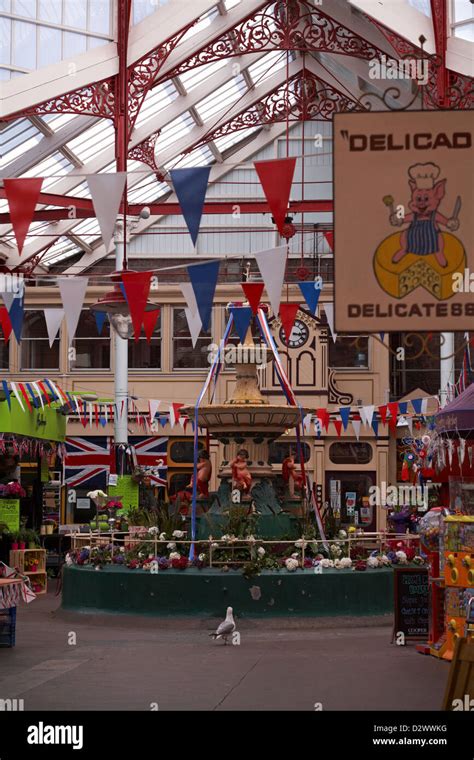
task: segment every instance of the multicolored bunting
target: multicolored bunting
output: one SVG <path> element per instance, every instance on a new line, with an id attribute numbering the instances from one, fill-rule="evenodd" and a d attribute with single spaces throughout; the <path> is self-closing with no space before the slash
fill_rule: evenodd
<path id="1" fill-rule="evenodd" d="M 314 281 L 301 281 L 297 283 L 305 300 L 309 310 L 315 317 L 319 300 L 322 290 L 323 284 L 321 278 Z"/>
<path id="2" fill-rule="evenodd" d="M 8 383 L 4 380 L 2 380 L 2 385 L 5 396 L 9 409 L 11 409 L 10 390 L 9 391 Z"/>
<path id="3" fill-rule="evenodd" d="M 254 315 L 256 315 L 261 299 L 264 287 L 264 283 L 256 282 L 242 282 L 241 286 L 245 296 L 251 308 Z"/>
<path id="4" fill-rule="evenodd" d="M 376 437 L 378 437 L 378 421 L 374 416 L 374 418 L 372 421 L 371 426 L 374 432 Z"/>
<path id="5" fill-rule="evenodd" d="M 24 282 L 23 284 L 20 293 L 15 296 L 9 310 L 9 319 L 17 342 L 20 343 L 21 341 L 22 330 L 24 317 L 24 297 L 25 293 Z"/>
<path id="6" fill-rule="evenodd" d="M 180 288 L 183 294 L 186 303 L 190 311 L 193 316 L 198 313 L 198 308 L 194 291 L 193 286 L 189 283 L 181 283 Z"/>
<path id="7" fill-rule="evenodd" d="M 208 331 L 211 316 L 214 296 L 219 271 L 220 261 L 212 261 L 201 264 L 188 266 L 187 269 L 196 300 L 197 306 L 203 329 Z"/>
<path id="8" fill-rule="evenodd" d="M 243 306 L 244 307 L 230 307 L 229 311 L 232 315 L 236 331 L 239 337 L 241 343 L 244 343 L 252 318 L 252 308 Z"/>
<path id="9" fill-rule="evenodd" d="M 337 436 L 340 437 L 342 429 L 342 421 L 334 418 L 333 423 L 337 433 Z"/>
<path id="10" fill-rule="evenodd" d="M 287 250 L 286 246 L 280 246 L 275 248 L 262 251 L 256 253 L 255 258 L 259 267 L 274 314 L 277 315 L 279 310 L 286 266 Z"/>
<path id="11" fill-rule="evenodd" d="M 327 433 L 329 427 L 330 415 L 327 409 L 323 408 L 320 408 L 316 410 L 316 414 L 322 425 L 326 431 Z"/>
<path id="12" fill-rule="evenodd" d="M 172 428 L 179 420 L 181 415 L 180 412 L 181 408 L 185 405 L 183 403 L 179 403 L 173 402 L 169 408 L 169 420 Z"/>
<path id="13" fill-rule="evenodd" d="M 334 232 L 332 231 L 325 231 L 324 233 L 324 237 L 329 247 L 331 252 L 334 252 Z"/>
<path id="14" fill-rule="evenodd" d="M 378 407 L 378 411 L 382 422 L 382 424 L 386 425 L 387 411 L 387 405 L 383 405 Z"/>
<path id="15" fill-rule="evenodd" d="M 352 421 L 352 425 L 357 441 L 359 441 L 360 435 L 361 426 L 361 422 L 360 419 L 353 419 Z"/>
<path id="16" fill-rule="evenodd" d="M 10 219 L 18 246 L 19 255 L 21 255 L 28 230 L 34 215 L 36 205 L 40 194 L 43 181 L 43 177 L 34 177 L 32 178 L 15 178 L 3 180 L 5 193 L 9 206 Z"/>
<path id="17" fill-rule="evenodd" d="M 296 317 L 296 315 L 300 307 L 298 303 L 280 303 L 279 314 L 284 332 L 286 344 L 288 345 L 289 341 Z"/>
<path id="18" fill-rule="evenodd" d="M 148 271 L 141 271 L 137 272 L 129 271 L 123 271 L 121 276 L 123 285 L 133 324 L 135 342 L 139 341 L 143 319 L 149 294 L 151 281 L 152 272 Z"/>
<path id="19" fill-rule="evenodd" d="M 367 405 L 360 408 L 360 414 L 363 424 L 367 426 L 371 426 L 371 425 L 375 410 L 375 405 Z"/>
<path id="20" fill-rule="evenodd" d="M 86 177 L 90 192 L 95 213 L 101 232 L 102 240 L 106 251 L 108 252 L 113 234 L 123 195 L 127 176 L 126 172 L 120 172 L 116 173 L 104 173 L 89 175 Z"/>
<path id="21" fill-rule="evenodd" d="M 276 225 L 281 236 L 283 236 L 285 217 L 287 216 L 291 189 L 296 163 L 296 157 L 283 158 L 253 162 L 256 171 Z M 277 313 L 277 309 L 273 309 Z"/>
<path id="22" fill-rule="evenodd" d="M 44 314 L 48 336 L 50 349 L 52 347 L 58 333 L 65 314 L 64 309 L 50 308 L 44 308 Z"/>
<path id="23" fill-rule="evenodd" d="M 170 175 L 179 204 L 194 246 L 195 246 L 198 237 L 211 166 L 204 167 L 194 167 L 170 170 Z"/>
<path id="24" fill-rule="evenodd" d="M 0 306 L 0 324 L 2 328 L 3 333 L 4 343 L 7 344 L 10 337 L 12 331 L 12 327 L 8 312 L 5 306 Z"/>
<path id="25" fill-rule="evenodd" d="M 339 408 L 339 412 L 345 432 L 347 429 L 351 412 L 351 407 L 347 406 L 345 407 L 341 407 Z"/>
<path id="26" fill-rule="evenodd" d="M 75 277 L 71 278 L 61 277 L 57 279 L 60 292 L 67 325 L 69 345 L 71 345 L 74 338 L 83 305 L 88 284 L 88 277 Z"/>
<path id="27" fill-rule="evenodd" d="M 192 343 L 193 348 L 195 348 L 197 341 L 201 332 L 202 326 L 201 318 L 198 311 L 193 314 L 189 307 L 184 307 L 185 314 L 187 321 Z"/>

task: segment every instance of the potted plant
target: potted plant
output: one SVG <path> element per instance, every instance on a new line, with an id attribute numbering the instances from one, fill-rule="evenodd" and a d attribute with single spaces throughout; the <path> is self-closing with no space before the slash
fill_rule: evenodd
<path id="1" fill-rule="evenodd" d="M 19 547 L 19 533 L 18 531 L 14 531 L 9 534 L 9 536 L 11 544 L 11 550 L 13 551 L 17 551 Z"/>
<path id="2" fill-rule="evenodd" d="M 27 542 L 29 550 L 30 549 L 40 548 L 40 541 L 39 536 L 36 530 L 31 529 L 24 532 L 26 533 L 25 538 Z"/>

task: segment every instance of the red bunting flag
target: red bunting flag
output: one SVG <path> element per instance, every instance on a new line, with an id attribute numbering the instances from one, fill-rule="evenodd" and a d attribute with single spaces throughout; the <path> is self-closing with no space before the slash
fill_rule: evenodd
<path id="1" fill-rule="evenodd" d="M 43 181 L 42 177 L 28 178 L 4 179 L 4 185 L 5 193 L 9 206 L 10 219 L 16 239 L 19 253 L 21 255 L 24 243 L 29 227 L 34 215 L 35 207 L 39 197 Z"/>
<path id="2" fill-rule="evenodd" d="M 330 418 L 329 412 L 325 408 L 321 408 L 316 410 L 316 415 L 321 422 L 322 425 L 325 429 L 327 433 L 328 429 Z"/>
<path id="3" fill-rule="evenodd" d="M 172 427 L 179 421 L 180 416 L 180 410 L 184 405 L 184 403 L 175 402 L 171 404 L 169 409 L 170 415 L 170 423 Z"/>
<path id="4" fill-rule="evenodd" d="M 150 288 L 150 284 L 152 272 L 129 272 L 122 272 L 122 280 L 125 291 L 134 329 L 134 336 L 136 342 L 139 339 L 145 310 Z"/>
<path id="5" fill-rule="evenodd" d="M 281 320 L 283 329 L 285 334 L 286 344 L 288 345 L 289 340 L 294 324 L 297 313 L 299 309 L 299 304 L 295 303 L 281 303 L 280 306 L 279 313 Z"/>
<path id="6" fill-rule="evenodd" d="M 391 402 L 387 404 L 388 409 L 392 418 L 396 419 L 397 417 L 399 407 L 398 406 L 398 402 Z"/>
<path id="7" fill-rule="evenodd" d="M 336 429 L 338 437 L 340 437 L 342 428 L 342 420 L 334 419 L 333 422 L 334 426 Z"/>
<path id="8" fill-rule="evenodd" d="M 380 413 L 381 420 L 384 425 L 386 424 L 387 412 L 387 405 L 383 405 L 378 407 L 379 415 Z"/>
<path id="9" fill-rule="evenodd" d="M 264 287 L 264 283 L 258 283 L 260 282 L 252 283 L 247 282 L 243 283 L 240 283 L 246 298 L 252 310 L 253 314 L 257 314 L 258 307 L 260 303 L 262 294 Z"/>
<path id="10" fill-rule="evenodd" d="M 10 337 L 12 331 L 12 327 L 9 316 L 8 312 L 5 306 L 0 306 L 0 324 L 2 328 L 4 340 L 4 343 L 7 344 Z"/>
<path id="11" fill-rule="evenodd" d="M 25 388 L 23 384 L 19 382 L 18 385 L 27 405 L 29 411 L 32 412 L 32 406 L 29 397 Z"/>
<path id="12" fill-rule="evenodd" d="M 147 341 L 149 344 L 152 338 L 156 323 L 160 314 L 160 309 L 155 309 L 151 311 L 143 311 L 143 322 L 144 330 Z"/>
<path id="13" fill-rule="evenodd" d="M 290 194 L 296 163 L 296 157 L 286 158 L 254 162 L 254 166 L 257 173 L 272 214 L 279 232 L 283 237 L 283 230 L 285 218 L 287 216 Z"/>
<path id="14" fill-rule="evenodd" d="M 324 236 L 329 247 L 332 253 L 334 250 L 334 232 L 332 231 L 326 231 L 325 233 L 324 231 Z"/>

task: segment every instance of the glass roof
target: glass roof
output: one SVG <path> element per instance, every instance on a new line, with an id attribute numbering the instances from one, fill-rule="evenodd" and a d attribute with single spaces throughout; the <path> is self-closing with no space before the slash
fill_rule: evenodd
<path id="1" fill-rule="evenodd" d="M 195 148 L 205 135 L 226 121 L 228 114 L 238 112 L 241 102 L 252 101 L 252 91 L 259 87 L 265 93 L 265 83 L 279 71 L 284 83 L 287 63 L 295 67 L 302 58 L 296 53 L 277 50 L 246 55 L 246 67 L 235 66 L 236 58 L 217 60 L 192 68 L 175 78 L 163 81 L 148 92 L 135 121 L 132 146 L 158 134 L 154 147 L 156 164 L 164 171 L 177 167 L 212 165 L 226 167 L 226 159 L 242 148 L 244 166 L 251 166 L 252 144 L 265 127 L 258 125 L 235 131 Z M 43 190 L 87 198 L 91 197 L 84 175 L 91 172 L 115 172 L 114 128 L 111 120 L 70 114 L 50 114 L 19 119 L 4 126 L 0 132 L 2 173 L 8 176 L 8 166 L 22 166 L 20 176 L 44 176 Z M 28 76 L 28 72 L 72 56 L 89 56 L 89 50 L 112 41 L 117 0 L 0 0 L 0 79 Z M 85 250 L 95 249 L 102 244 L 96 219 L 80 219 L 61 224 L 60 235 L 44 256 L 41 264 L 50 265 Z M 216 0 L 214 4 L 186 33 L 169 60 L 180 61 L 180 50 L 196 40 L 196 50 L 213 40 L 212 26 L 238 14 L 240 19 L 246 16 L 244 0 Z M 147 164 L 136 160 L 128 160 L 128 200 L 133 203 L 150 203 L 171 194 L 171 184 L 158 180 L 149 155 Z M 156 39 L 160 42 L 160 13 L 165 6 L 174 5 L 176 9 L 176 32 L 180 27 L 180 8 L 189 0 L 133 0 L 131 23 L 136 25 L 145 20 L 156 29 Z M 351 58 L 322 53 L 314 56 L 329 71 L 358 90 L 358 79 L 351 67 Z M 55 225 L 40 221 L 31 226 L 27 240 L 29 251 L 39 252 L 51 243 L 51 237 L 42 237 L 40 233 L 54 234 Z M 431 12 L 429 0 L 409 0 L 410 4 L 427 15 Z M 12 241 L 11 227 L 3 225 L 1 243 L 8 246 Z M 60 137 L 48 153 L 46 139 L 59 133 Z M 376 33 L 370 22 L 366 21 L 368 35 Z M 7 210 L 6 200 L 0 200 L 0 211 Z M 453 7 L 459 8 L 458 0 L 453 0 Z M 235 167 L 229 160 L 228 172 Z"/>

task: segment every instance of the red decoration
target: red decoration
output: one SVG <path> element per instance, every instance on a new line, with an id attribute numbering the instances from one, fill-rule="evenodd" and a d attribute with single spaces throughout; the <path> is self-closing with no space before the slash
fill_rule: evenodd
<path id="1" fill-rule="evenodd" d="M 399 409 L 398 402 L 391 402 L 387 404 L 388 409 L 390 413 L 391 417 L 396 419 L 398 412 Z"/>
<path id="2" fill-rule="evenodd" d="M 387 410 L 387 405 L 377 407 L 383 424 L 386 424 Z"/>
<path id="3" fill-rule="evenodd" d="M 340 437 L 342 428 L 342 420 L 334 419 L 333 422 L 334 426 L 336 429 L 338 437 Z"/>
<path id="4" fill-rule="evenodd" d="M 146 339 L 149 344 L 151 341 L 156 324 L 158 318 L 161 310 L 157 309 L 149 312 L 145 311 L 143 313 L 143 323 Z"/>
<path id="5" fill-rule="evenodd" d="M 20 389 L 21 393 L 24 398 L 27 405 L 29 411 L 32 412 L 32 406 L 29 397 L 23 384 L 19 382 L 18 385 Z"/>
<path id="6" fill-rule="evenodd" d="M 334 251 L 334 232 L 332 231 L 326 231 L 325 233 L 324 231 L 324 236 L 329 247 L 332 252 Z"/>
<path id="7" fill-rule="evenodd" d="M 279 313 L 284 331 L 287 345 L 291 334 L 297 313 L 299 309 L 299 304 L 295 303 L 281 303 L 280 306 Z"/>
<path id="8" fill-rule="evenodd" d="M 322 425 L 325 429 L 327 433 L 328 429 L 330 418 L 329 412 L 325 408 L 321 408 L 316 410 L 316 415 L 321 422 Z"/>
<path id="9" fill-rule="evenodd" d="M 150 288 L 151 272 L 122 272 L 122 279 L 133 324 L 135 341 L 139 340 L 146 305 Z"/>
<path id="10" fill-rule="evenodd" d="M 253 314 L 257 313 L 258 308 L 264 287 L 264 283 L 251 283 L 245 282 L 247 283 L 241 283 L 241 286 L 247 300 L 252 310 Z"/>
<path id="11" fill-rule="evenodd" d="M 285 219 L 287 215 L 290 194 L 296 162 L 296 157 L 253 162 L 276 225 L 281 235 L 284 236 Z"/>
<path id="12" fill-rule="evenodd" d="M 20 256 L 21 255 L 24 243 L 35 209 L 42 186 L 43 178 L 38 177 L 36 178 L 4 179 L 4 188 L 6 197 L 8 201 L 11 222 L 16 239 Z"/>
<path id="13" fill-rule="evenodd" d="M 1 306 L 0 309 L 0 324 L 2 328 L 4 340 L 4 343 L 7 344 L 12 331 L 12 328 L 8 312 L 5 306 Z"/>

